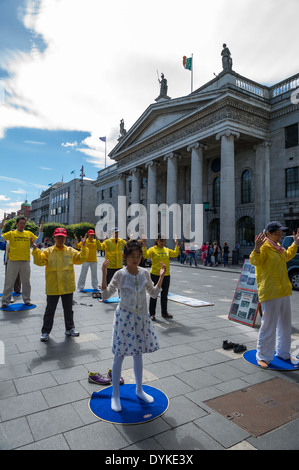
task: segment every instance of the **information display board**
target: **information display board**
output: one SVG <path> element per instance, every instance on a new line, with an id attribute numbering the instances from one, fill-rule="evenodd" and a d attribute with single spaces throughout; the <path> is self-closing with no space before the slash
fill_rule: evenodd
<path id="1" fill-rule="evenodd" d="M 239 322 L 250 326 L 254 326 L 259 308 L 259 301 L 256 283 L 255 271 L 255 267 L 251 265 L 247 258 L 244 262 L 242 270 L 235 292 L 228 317 L 231 320 Z"/>

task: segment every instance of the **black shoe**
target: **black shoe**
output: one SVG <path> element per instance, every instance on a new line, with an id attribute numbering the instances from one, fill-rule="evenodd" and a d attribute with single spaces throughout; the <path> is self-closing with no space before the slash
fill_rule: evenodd
<path id="1" fill-rule="evenodd" d="M 172 319 L 173 317 L 174 316 L 168 313 L 167 313 L 163 315 L 162 313 L 162 316 L 163 318 Z"/>
<path id="2" fill-rule="evenodd" d="M 231 342 L 228 342 L 228 340 L 224 340 L 226 341 L 223 341 L 223 346 L 222 344 L 223 349 L 227 350 L 235 348 L 235 347 L 239 345 Z"/>

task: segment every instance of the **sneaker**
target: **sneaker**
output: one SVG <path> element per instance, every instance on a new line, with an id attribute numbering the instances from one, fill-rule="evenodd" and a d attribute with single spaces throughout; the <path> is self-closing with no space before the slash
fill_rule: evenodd
<path id="1" fill-rule="evenodd" d="M 79 336 L 80 334 L 79 332 L 74 329 L 76 328 L 71 328 L 70 330 L 66 330 L 65 333 L 65 335 L 75 337 Z"/>
<path id="2" fill-rule="evenodd" d="M 25 302 L 25 305 L 28 306 L 32 306 L 34 305 L 30 302 Z"/>
<path id="3" fill-rule="evenodd" d="M 112 369 L 108 369 L 107 375 L 110 379 L 112 382 Z M 124 381 L 123 377 L 120 377 L 120 385 L 123 385 L 124 383 Z"/>
<path id="4" fill-rule="evenodd" d="M 88 376 L 88 380 L 90 383 L 94 383 L 100 385 L 110 385 L 111 383 L 111 379 L 102 375 L 103 374 L 97 373 L 89 372 Z"/>
<path id="5" fill-rule="evenodd" d="M 49 339 L 49 334 L 45 333 L 42 333 L 41 338 L 40 336 L 40 341 L 43 342 L 48 341 Z"/>
<path id="6" fill-rule="evenodd" d="M 0 308 L 5 309 L 9 306 L 6 304 L 2 304 L 2 307 Z"/>

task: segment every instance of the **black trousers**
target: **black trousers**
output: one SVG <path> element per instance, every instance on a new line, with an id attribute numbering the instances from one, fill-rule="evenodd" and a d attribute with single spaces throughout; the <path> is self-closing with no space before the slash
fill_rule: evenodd
<path id="1" fill-rule="evenodd" d="M 47 295 L 47 304 L 44 316 L 42 329 L 42 333 L 50 333 L 52 329 L 54 321 L 54 317 L 57 305 L 60 297 L 61 297 L 63 307 L 65 324 L 65 329 L 69 330 L 74 327 L 73 316 L 74 315 L 73 308 L 73 293 L 61 295 Z"/>
<path id="2" fill-rule="evenodd" d="M 164 278 L 162 284 L 162 289 L 160 294 L 161 302 L 161 311 L 162 315 L 167 315 L 167 308 L 168 294 L 170 282 L 170 275 L 168 276 L 164 276 Z M 151 298 L 150 297 L 149 308 L 150 316 L 155 315 L 157 300 L 158 299 Z M 151 274 L 151 278 L 154 284 L 156 285 L 159 279 L 158 275 Z"/>
<path id="3" fill-rule="evenodd" d="M 107 268 L 107 286 L 108 286 L 113 276 L 120 268 L 113 269 L 111 268 Z"/>

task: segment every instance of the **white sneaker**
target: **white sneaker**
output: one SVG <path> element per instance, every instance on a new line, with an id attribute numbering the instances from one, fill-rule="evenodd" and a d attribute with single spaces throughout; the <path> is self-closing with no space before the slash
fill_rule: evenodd
<path id="1" fill-rule="evenodd" d="M 66 330 L 65 333 L 65 335 L 75 337 L 79 336 L 80 334 L 79 332 L 74 329 L 76 328 L 71 328 L 70 330 Z"/>
<path id="2" fill-rule="evenodd" d="M 42 333 L 41 338 L 40 336 L 40 341 L 43 342 L 48 341 L 49 339 L 49 334 L 45 333 Z"/>

